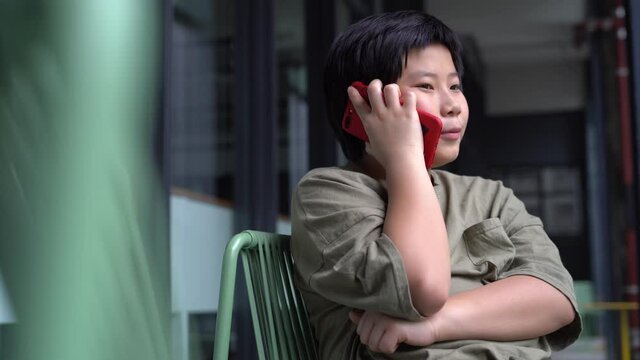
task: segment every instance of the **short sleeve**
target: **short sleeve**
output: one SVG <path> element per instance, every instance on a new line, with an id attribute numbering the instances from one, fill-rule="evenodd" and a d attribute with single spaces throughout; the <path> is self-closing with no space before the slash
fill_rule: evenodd
<path id="1" fill-rule="evenodd" d="M 386 206 L 385 193 L 376 181 L 362 175 L 343 176 L 339 173 L 311 173 L 302 180 L 294 193 L 292 203 L 292 253 L 296 269 L 304 285 L 308 290 L 333 302 L 350 308 L 375 311 L 410 320 L 418 320 L 422 318 L 411 302 L 411 295 L 401 255 L 389 237 L 382 233 Z"/>
<path id="2" fill-rule="evenodd" d="M 548 335 L 547 339 L 554 350 L 559 350 L 568 346 L 578 338 L 582 329 L 582 324 L 577 305 L 573 283 L 573 279 L 562 263 L 558 249 L 545 232 L 541 220 L 527 213 L 523 203 L 519 200 L 509 191 L 510 195 L 505 206 L 504 216 L 502 220 L 508 235 L 515 248 L 515 252 L 513 260 L 508 268 L 500 274 L 500 279 L 516 275 L 529 275 L 545 281 L 563 293 L 571 303 L 576 314 L 574 321 L 570 324 Z"/>

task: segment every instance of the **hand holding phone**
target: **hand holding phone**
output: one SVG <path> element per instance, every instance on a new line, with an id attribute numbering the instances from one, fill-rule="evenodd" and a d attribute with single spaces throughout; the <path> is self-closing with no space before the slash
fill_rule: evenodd
<path id="1" fill-rule="evenodd" d="M 440 134 L 442 130 L 442 121 L 436 116 L 417 108 L 420 124 L 422 129 L 424 144 L 424 155 L 426 167 L 431 168 L 433 163 Z M 344 113 L 342 121 L 342 127 L 348 133 L 363 141 L 368 142 L 369 140 L 363 125 L 361 119 L 352 103 L 348 100 Z M 367 85 L 361 82 L 357 81 L 352 83 L 352 85 L 364 99 L 369 106 L 371 106 L 368 96 Z"/>

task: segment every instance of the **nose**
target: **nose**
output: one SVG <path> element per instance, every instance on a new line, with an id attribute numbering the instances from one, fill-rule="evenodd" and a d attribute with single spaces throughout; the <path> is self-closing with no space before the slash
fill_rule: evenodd
<path id="1" fill-rule="evenodd" d="M 461 111 L 461 106 L 457 100 L 447 91 L 443 91 L 441 95 L 440 108 L 441 106 L 440 112 L 441 110 L 441 116 L 446 117 L 450 117 L 457 116 Z"/>

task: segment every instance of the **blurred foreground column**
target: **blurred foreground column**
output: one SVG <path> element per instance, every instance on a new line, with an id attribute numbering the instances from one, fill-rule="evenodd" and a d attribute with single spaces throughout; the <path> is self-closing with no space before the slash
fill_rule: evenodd
<path id="1" fill-rule="evenodd" d="M 23 0 L 0 3 L 0 265 L 17 320 L 16 324 L 4 326 L 0 353 L 3 359 L 169 359 L 169 283 L 166 201 L 153 151 L 153 131 L 156 121 L 161 9 L 153 1 L 97 0 L 70 1 Z"/>

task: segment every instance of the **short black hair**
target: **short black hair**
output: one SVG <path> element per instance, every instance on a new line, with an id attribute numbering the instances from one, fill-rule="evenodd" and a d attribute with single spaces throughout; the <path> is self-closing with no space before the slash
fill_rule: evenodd
<path id="1" fill-rule="evenodd" d="M 327 56 L 324 72 L 324 87 L 325 101 L 328 119 L 347 159 L 356 162 L 362 159 L 364 148 L 364 142 L 345 132 L 341 125 L 342 116 L 347 102 L 347 88 L 353 81 L 361 81 L 367 84 L 374 79 L 380 79 L 383 84 L 394 83 L 399 79 L 406 64 L 408 53 L 414 49 L 422 49 L 432 44 L 441 44 L 450 51 L 455 68 L 461 79 L 463 74 L 462 55 L 462 45 L 456 34 L 440 20 L 428 14 L 416 11 L 409 10 L 373 15 L 365 18 L 351 25 L 334 40 Z"/>

